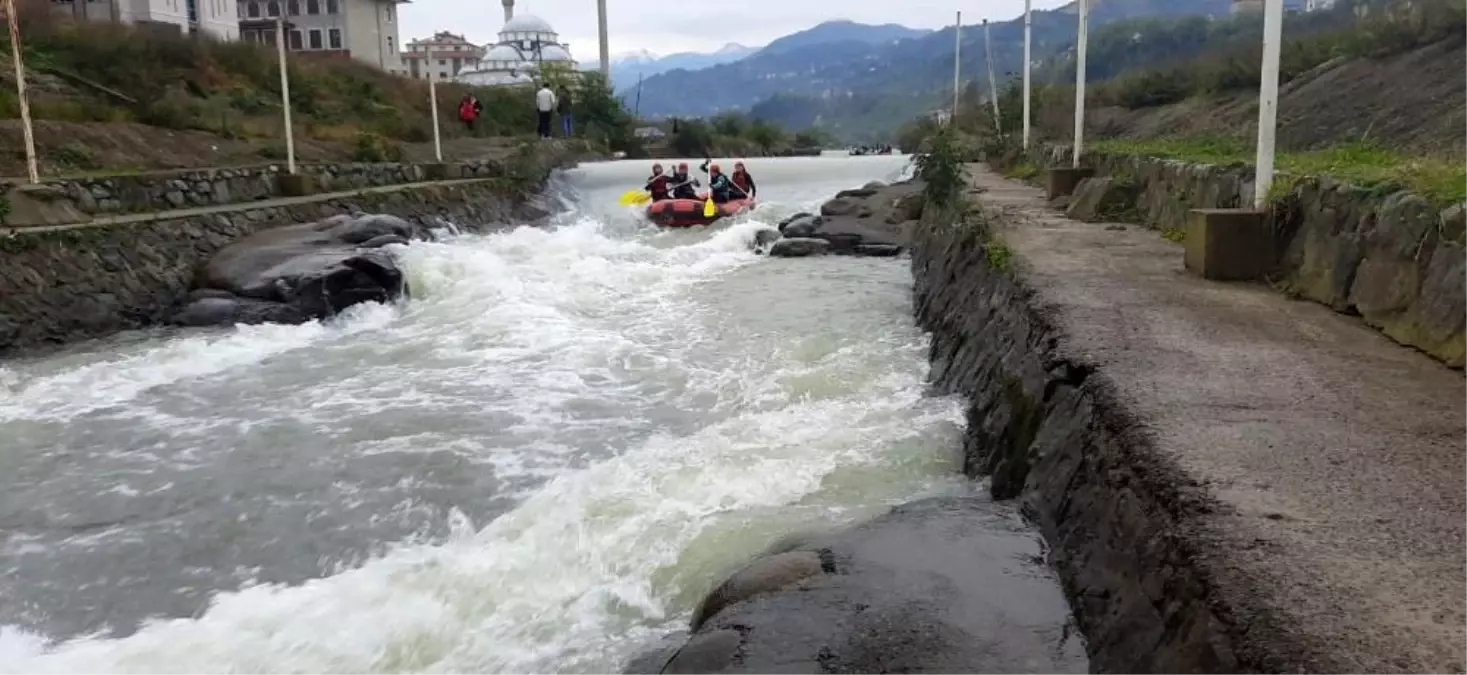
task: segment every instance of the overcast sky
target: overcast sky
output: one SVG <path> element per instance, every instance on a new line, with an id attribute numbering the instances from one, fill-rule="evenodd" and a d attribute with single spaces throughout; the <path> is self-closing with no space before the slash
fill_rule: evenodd
<path id="1" fill-rule="evenodd" d="M 687 2 L 607 0 L 610 50 L 613 55 L 644 49 L 662 55 L 683 51 L 714 51 L 730 41 L 758 47 L 776 38 L 835 18 L 867 23 L 897 23 L 911 27 L 934 28 L 952 25 L 955 11 L 964 11 L 964 23 L 1012 18 L 1022 13 L 1023 0 L 772 0 L 736 0 L 729 2 L 694 0 Z M 415 0 L 398 6 L 402 22 L 400 37 L 404 43 L 445 29 L 462 34 L 475 43 L 492 42 L 504 20 L 501 0 Z M 555 27 L 578 61 L 589 64 L 598 59 L 596 0 L 516 0 L 515 14 L 530 13 L 545 19 Z M 1049 9 L 1065 4 L 1067 0 L 1034 0 L 1034 9 Z"/>

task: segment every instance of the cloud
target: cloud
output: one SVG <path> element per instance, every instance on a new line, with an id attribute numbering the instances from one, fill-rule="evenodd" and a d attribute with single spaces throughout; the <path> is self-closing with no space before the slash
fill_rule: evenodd
<path id="1" fill-rule="evenodd" d="M 952 25 L 956 9 L 965 9 L 964 23 L 1012 18 L 1022 13 L 1023 0 L 989 0 L 983 3 L 964 3 L 959 0 L 895 2 L 887 0 L 830 0 L 795 2 L 784 0 L 736 0 L 732 2 L 705 2 L 696 0 L 679 5 L 658 1 L 607 0 L 610 50 L 612 54 L 645 49 L 661 55 L 683 51 L 712 51 L 731 41 L 755 47 L 830 19 L 845 19 L 865 23 L 895 23 L 918 28 L 939 28 Z M 503 7 L 497 2 L 450 0 L 417 0 L 399 6 L 401 40 L 405 43 L 444 30 L 463 34 L 476 43 L 492 43 L 503 21 Z M 552 23 L 578 60 L 589 65 L 598 59 L 596 0 L 517 0 L 514 12 L 534 14 Z M 1067 0 L 1034 0 L 1035 9 L 1049 9 L 1065 4 Z"/>

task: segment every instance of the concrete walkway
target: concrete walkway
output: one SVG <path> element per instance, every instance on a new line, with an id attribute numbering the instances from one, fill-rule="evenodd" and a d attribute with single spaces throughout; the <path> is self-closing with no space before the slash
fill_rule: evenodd
<path id="1" fill-rule="evenodd" d="M 1205 546 L 1216 555 L 1199 562 L 1214 573 L 1218 597 L 1237 614 L 1251 662 L 1315 672 L 1462 672 L 1464 668 L 1464 586 L 1467 582 L 1463 376 L 1410 349 L 1399 346 L 1358 321 L 1313 303 L 1291 300 L 1260 285 L 1208 282 L 1184 273 L 1181 247 L 1138 225 L 1109 231 L 1106 224 L 1073 222 L 1045 204 L 1041 190 L 1002 178 L 980 165 L 969 166 L 973 185 L 987 190 L 975 198 L 991 211 L 1002 211 L 1000 234 L 1019 262 L 1022 275 L 1046 301 L 1053 302 L 1075 349 L 1112 379 L 1136 416 L 1199 484 L 1207 485 L 1223 507 L 1210 517 L 1221 540 Z"/>

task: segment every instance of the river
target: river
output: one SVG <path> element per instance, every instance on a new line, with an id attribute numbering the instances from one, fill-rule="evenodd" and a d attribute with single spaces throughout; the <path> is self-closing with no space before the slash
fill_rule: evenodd
<path id="1" fill-rule="evenodd" d="M 906 157 L 829 157 L 753 160 L 763 205 L 749 218 L 697 231 L 658 231 L 615 202 L 646 174 L 647 161 L 589 164 L 558 177 L 551 187 L 569 209 L 550 226 L 413 244 L 404 251 L 414 298 L 397 306 L 363 305 L 325 323 L 186 332 L 142 331 L 0 366 L 0 660 L 6 672 L 613 672 L 650 639 L 684 626 L 700 595 L 759 548 L 792 531 L 849 523 L 913 498 L 968 489 L 958 477 L 961 409 L 957 400 L 924 396 L 926 337 L 913 327 L 906 259 L 768 259 L 749 251 L 754 232 L 799 209 L 811 209 L 840 189 L 900 175 Z"/>

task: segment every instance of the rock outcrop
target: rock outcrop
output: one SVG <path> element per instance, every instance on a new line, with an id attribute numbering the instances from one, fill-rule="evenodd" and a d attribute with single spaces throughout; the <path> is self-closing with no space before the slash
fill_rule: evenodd
<path id="1" fill-rule="evenodd" d="M 843 190 L 822 206 L 819 215 L 803 212 L 789 216 L 778 224 L 778 231 L 784 238 L 769 248 L 769 255 L 777 257 L 802 257 L 825 254 L 883 257 L 898 256 L 909 243 L 912 229 L 922 213 L 921 185 L 914 180 L 890 185 L 874 181 L 861 188 Z"/>
<path id="2" fill-rule="evenodd" d="M 317 222 L 281 227 L 255 233 L 223 248 L 198 272 L 198 288 L 189 301 L 169 322 L 189 326 L 271 322 L 289 323 L 329 317 L 357 303 L 394 301 L 408 292 L 404 276 L 392 255 L 382 247 L 425 237 L 425 229 L 393 215 L 338 215 Z"/>
<path id="3" fill-rule="evenodd" d="M 1042 561 L 1042 545 L 1011 509 L 982 498 L 939 498 L 910 503 L 852 529 L 777 547 L 742 568 L 708 594 L 694 615 L 689 638 L 676 650 L 663 646 L 632 662 L 634 672 L 696 673 L 1086 672 L 1083 642 L 1070 624 L 1068 607 L 1055 580 Z"/>

